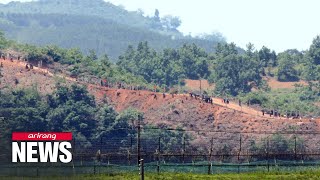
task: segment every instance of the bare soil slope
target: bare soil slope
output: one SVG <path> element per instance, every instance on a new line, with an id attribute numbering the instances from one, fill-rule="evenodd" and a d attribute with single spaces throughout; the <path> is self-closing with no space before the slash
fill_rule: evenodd
<path id="1" fill-rule="evenodd" d="M 301 80 L 296 82 L 282 82 L 278 81 L 274 78 L 265 78 L 266 82 L 267 80 L 268 85 L 272 90 L 277 89 L 291 89 L 295 88 L 295 84 L 306 85 L 308 85 L 307 82 Z"/>
<path id="2" fill-rule="evenodd" d="M 145 124 L 150 124 L 160 127 L 168 127 L 172 128 L 181 127 L 187 130 L 190 134 L 194 135 L 194 139 L 193 143 L 202 144 L 207 147 L 211 144 L 209 142 L 213 137 L 215 148 L 221 148 L 224 144 L 228 144 L 232 149 L 236 150 L 239 146 L 239 137 L 241 133 L 243 146 L 245 150 L 245 144 L 248 144 L 251 139 L 258 141 L 262 138 L 271 135 L 268 133 L 286 133 L 294 130 L 298 133 L 303 133 L 301 136 L 305 141 L 307 149 L 313 150 L 320 146 L 320 135 L 313 132 L 320 132 L 319 125 L 320 119 L 313 120 L 309 119 L 292 119 L 276 118 L 264 116 L 258 111 L 252 108 L 245 106 L 240 107 L 236 102 L 232 102 L 228 105 L 224 104 L 221 99 L 215 98 L 212 105 L 190 97 L 186 94 L 181 94 L 173 95 L 168 94 L 156 93 L 148 91 L 137 91 L 122 89 L 114 89 L 103 87 L 97 85 L 80 82 L 73 78 L 65 77 L 66 82 L 86 85 L 90 93 L 96 97 L 98 103 L 103 103 L 104 98 L 119 112 L 120 112 L 130 107 L 135 108 L 145 113 Z M 63 75 L 55 75 L 46 69 L 42 69 L 36 67 L 32 70 L 25 70 L 25 62 L 19 62 L 15 59 L 13 62 L 0 60 L 3 64 L 3 78 L 1 87 L 8 86 L 8 87 L 17 88 L 29 87 L 36 83 L 38 89 L 43 93 L 48 93 L 53 91 L 55 87 L 56 78 L 63 78 Z M 292 137 L 289 133 L 288 138 Z"/>

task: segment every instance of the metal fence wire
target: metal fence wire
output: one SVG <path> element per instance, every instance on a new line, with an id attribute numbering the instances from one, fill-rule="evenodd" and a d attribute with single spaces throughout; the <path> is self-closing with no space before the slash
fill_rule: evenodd
<path id="1" fill-rule="evenodd" d="M 317 168 L 320 164 L 320 133 L 311 133 L 307 134 L 297 133 L 265 133 L 253 132 L 249 133 L 231 132 L 205 132 L 205 136 L 201 136 L 201 138 L 193 139 L 181 130 L 151 129 L 141 129 L 141 131 L 127 137 L 121 138 L 115 138 L 101 137 L 90 144 L 84 141 L 73 139 L 72 144 L 72 152 L 73 158 L 72 162 L 67 164 L 59 163 L 11 163 L 11 153 L 7 154 L 1 153 L 0 175 L 5 176 L 38 176 L 88 174 L 131 172 L 140 173 L 138 164 L 140 159 L 144 159 L 144 169 L 146 173 L 152 172 L 156 173 L 167 172 L 187 172 L 212 174 L 216 173 L 235 172 L 282 170 L 290 171 Z M 169 137 L 165 135 L 167 131 L 175 131 L 176 137 Z"/>

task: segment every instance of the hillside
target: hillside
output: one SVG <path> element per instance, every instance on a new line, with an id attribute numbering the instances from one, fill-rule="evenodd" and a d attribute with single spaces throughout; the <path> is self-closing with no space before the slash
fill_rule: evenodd
<path id="1" fill-rule="evenodd" d="M 24 3 L 18 2 L 12 2 L 5 5 L 0 3 L 1 11 L 5 13 L 14 13 L 18 12 L 23 14 L 27 14 L 31 13 L 36 14 L 55 14 L 82 15 L 89 15 L 102 18 L 111 20 L 112 19 L 116 22 L 124 25 L 140 27 L 146 28 L 146 29 L 151 27 L 152 20 L 147 18 L 136 12 L 131 12 L 127 11 L 121 7 L 117 6 L 105 1 L 101 0 L 42 0 L 35 2 L 28 2 Z"/>
<path id="2" fill-rule="evenodd" d="M 244 106 L 240 107 L 237 103 L 233 102 L 227 105 L 221 102 L 221 98 L 213 98 L 213 105 L 191 97 L 187 94 L 179 94 L 173 95 L 167 94 L 163 98 L 162 93 L 158 93 L 142 90 L 143 91 L 109 88 L 94 84 L 89 84 L 85 82 L 68 77 L 62 74 L 57 74 L 53 73 L 53 69 L 47 69 L 34 67 L 34 69 L 30 70 L 25 69 L 26 63 L 14 59 L 13 62 L 6 60 L 7 61 L 0 60 L 3 64 L 3 82 L 1 86 L 15 89 L 18 88 L 35 87 L 41 92 L 45 94 L 51 92 L 55 89 L 55 84 L 58 80 L 60 83 L 86 85 L 89 92 L 95 96 L 98 103 L 100 104 L 106 101 L 114 107 L 116 111 L 120 112 L 130 107 L 137 109 L 145 114 L 145 125 L 147 124 L 163 128 L 182 128 L 187 130 L 194 138 L 192 143 L 207 146 L 210 139 L 214 137 L 214 143 L 219 145 L 214 148 L 218 148 L 224 144 L 228 144 L 232 150 L 238 148 L 239 133 L 241 132 L 245 148 L 253 140 L 259 142 L 266 134 L 278 132 L 282 133 L 288 132 L 305 133 L 299 137 L 304 138 L 305 149 L 310 150 L 314 150 L 315 146 L 319 145 L 316 137 L 308 132 L 320 131 L 320 119 L 289 119 L 281 117 L 274 117 L 264 116 L 258 111 L 250 107 Z M 287 138 L 291 138 L 291 135 L 283 135 Z M 157 98 L 153 97 L 157 94 Z"/>
<path id="3" fill-rule="evenodd" d="M 69 48 L 77 47 L 87 53 L 90 49 L 94 49 L 99 55 L 107 53 L 114 60 L 130 45 L 136 46 L 141 41 L 148 41 L 152 47 L 157 50 L 161 50 L 165 48 L 175 48 L 181 46 L 185 43 L 194 43 L 209 51 L 213 51 L 214 44 L 224 40 L 220 36 L 210 40 L 200 39 L 182 36 L 180 32 L 175 29 L 169 31 L 158 28 L 154 28 L 154 19 L 150 17 L 145 17 L 137 12 L 129 12 L 122 8 L 100 0 L 89 1 L 89 0 L 82 1 L 74 0 L 63 1 L 59 0 L 42 0 L 40 1 L 24 3 L 16 2 L 12 2 L 8 4 L 0 4 L 0 29 L 5 31 L 6 37 L 24 43 L 28 43 L 38 45 L 43 45 L 54 44 L 62 47 Z"/>

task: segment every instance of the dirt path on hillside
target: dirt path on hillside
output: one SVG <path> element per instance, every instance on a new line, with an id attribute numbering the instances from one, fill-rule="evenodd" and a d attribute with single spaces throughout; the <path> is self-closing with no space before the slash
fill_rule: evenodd
<path id="1" fill-rule="evenodd" d="M 42 74 L 46 74 L 47 76 L 64 78 L 65 79 L 69 81 L 74 82 L 88 86 L 88 90 L 93 92 L 96 96 L 99 94 L 106 94 L 105 92 L 110 90 L 115 92 L 118 89 L 104 87 L 98 86 L 100 85 L 91 84 L 84 82 L 79 81 L 75 78 L 73 78 L 66 76 L 62 74 L 54 74 L 52 73 L 47 69 L 34 66 L 32 71 L 36 71 L 41 73 Z M 240 106 L 237 104 L 239 103 L 231 102 L 231 100 L 229 104 L 225 104 L 221 98 L 213 98 L 213 103 L 214 105 L 218 105 L 230 109 L 248 114 L 252 116 L 257 116 L 267 118 L 278 119 L 282 119 L 278 117 L 274 118 L 275 117 L 269 117 L 269 115 L 262 116 L 262 112 L 252 108 L 244 105 Z M 25 67 L 27 63 L 25 62 L 19 61 L 15 58 L 12 63 L 10 60 L 3 60 L 1 59 L 2 64 L 3 63 L 4 67 L 9 66 L 19 66 L 25 69 Z M 136 94 L 140 91 L 126 90 L 121 90 L 124 91 L 129 91 L 125 93 L 127 94 Z M 152 93 L 157 95 L 158 97 L 162 97 L 162 93 L 156 93 L 152 92 Z M 190 95 L 184 94 L 179 94 L 179 96 L 184 96 L 188 97 Z M 165 95 L 169 96 L 169 93 Z"/>

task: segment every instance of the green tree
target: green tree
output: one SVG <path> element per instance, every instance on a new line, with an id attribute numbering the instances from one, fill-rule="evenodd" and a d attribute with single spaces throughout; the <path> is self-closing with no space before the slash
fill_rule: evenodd
<path id="1" fill-rule="evenodd" d="M 229 44 L 227 43 L 217 43 L 216 47 L 215 48 L 215 53 L 217 57 L 225 57 L 229 55 L 237 55 L 238 53 L 238 51 L 235 44 L 233 42 Z"/>
<path id="2" fill-rule="evenodd" d="M 5 37 L 3 32 L 1 30 L 0 33 L 0 50 L 5 49 L 7 47 L 8 43 L 8 42 Z"/>
<path id="3" fill-rule="evenodd" d="M 166 29 L 164 30 L 171 31 L 178 31 L 177 28 L 181 25 L 181 21 L 179 17 L 168 15 L 167 15 L 162 18 L 161 19 L 162 26 Z"/>
<path id="4" fill-rule="evenodd" d="M 311 57 L 314 63 L 314 64 L 319 65 L 320 65 L 320 36 L 316 36 L 318 37 L 314 38 L 308 52 L 310 57 Z"/>
<path id="5" fill-rule="evenodd" d="M 294 67 L 294 62 L 288 54 L 285 54 L 279 58 L 279 63 L 278 67 L 277 76 L 279 81 L 295 81 L 299 80 L 296 69 Z"/>
<path id="6" fill-rule="evenodd" d="M 254 54 L 255 47 L 254 46 L 252 43 L 249 43 L 245 46 L 247 47 L 246 54 L 247 56 L 251 58 Z"/>
<path id="7" fill-rule="evenodd" d="M 10 153 L 11 135 L 12 132 L 24 132 L 28 131 L 33 132 L 39 132 L 48 131 L 46 116 L 48 112 L 48 106 L 39 94 L 35 89 L 27 89 L 25 90 L 0 91 L 0 130 L 1 134 L 0 138 L 1 142 L 0 147 L 2 153 Z"/>
<path id="8" fill-rule="evenodd" d="M 259 52 L 259 59 L 261 63 L 262 66 L 265 67 L 270 66 L 274 66 L 272 67 L 276 66 L 277 62 L 277 57 L 275 51 L 272 51 L 268 48 L 264 46 L 259 50 L 258 54 Z"/>
<path id="9" fill-rule="evenodd" d="M 70 88 L 61 86 L 58 86 L 56 92 L 48 97 L 50 108 L 47 118 L 49 122 L 50 130 L 55 131 L 71 131 L 79 136 L 82 140 L 88 141 L 93 135 L 97 126 L 97 123 L 95 119 L 96 107 L 94 99 L 88 92 L 84 87 L 80 87 L 72 84 Z"/>
<path id="10" fill-rule="evenodd" d="M 155 9 L 155 11 L 154 16 L 150 19 L 152 20 L 151 25 L 151 27 L 152 29 L 161 30 L 162 28 L 160 17 L 159 13 L 160 14 L 158 9 Z"/>
<path id="11" fill-rule="evenodd" d="M 215 91 L 219 94 L 225 94 L 236 95 L 240 93 L 245 93 L 250 92 L 253 86 L 258 86 L 262 83 L 262 79 L 259 73 L 260 72 L 260 68 L 257 62 L 253 59 L 240 55 L 227 55 L 229 56 L 219 58 L 214 68 L 213 74 L 214 81 L 216 85 Z"/>

